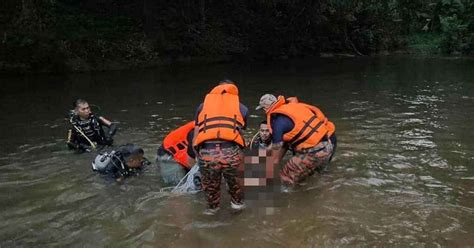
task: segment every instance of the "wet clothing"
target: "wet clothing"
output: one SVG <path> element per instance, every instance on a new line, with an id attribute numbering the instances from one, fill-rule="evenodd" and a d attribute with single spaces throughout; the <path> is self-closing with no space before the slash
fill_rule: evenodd
<path id="1" fill-rule="evenodd" d="M 173 154 L 171 153 L 162 146 L 164 145 L 162 145 L 158 148 L 157 153 L 158 156 L 168 155 L 172 157 L 173 160 Z M 188 156 L 194 159 L 196 158 L 196 153 L 195 155 L 193 148 L 192 150 L 192 146 L 188 145 L 186 148 L 186 152 Z M 189 132 L 186 137 L 186 140 L 188 144 L 192 144 L 192 142 L 194 135 L 194 130 L 193 130 Z"/>
<path id="2" fill-rule="evenodd" d="M 335 133 L 335 125 L 327 119 L 323 113 L 317 108 L 307 104 L 301 103 L 295 98 L 290 101 L 281 96 L 277 100 L 267 111 L 267 122 L 270 123 L 269 129 L 272 131 L 272 144 L 280 144 L 284 142 L 286 146 L 293 150 L 293 156 L 289 159 L 280 172 L 280 177 L 283 184 L 291 185 L 295 185 L 301 182 L 315 172 L 323 170 L 329 163 L 335 151 L 337 141 Z"/>
<path id="3" fill-rule="evenodd" d="M 196 155 L 193 148 L 191 144 L 192 144 L 194 136 L 194 129 L 187 134 L 187 135 L 186 139 L 188 143 L 187 150 L 187 155 L 192 158 L 195 159 L 196 159 Z"/>
<path id="4" fill-rule="evenodd" d="M 178 185 L 195 164 L 189 164 L 188 158 L 195 159 L 196 156 L 192 148 L 192 144 L 194 135 L 194 120 L 170 132 L 165 138 L 162 145 L 158 148 L 156 162 L 161 177 L 165 185 Z M 200 179 L 198 175 L 200 173 L 195 173 L 196 183 L 192 189 L 200 189 Z"/>
<path id="5" fill-rule="evenodd" d="M 158 155 L 156 161 L 159 172 L 164 184 L 167 185 L 174 185 L 178 184 L 180 180 L 184 177 L 189 170 L 185 167 L 176 162 L 171 154 L 163 153 L 158 152 Z"/>
<path id="6" fill-rule="evenodd" d="M 134 154 L 139 153 L 143 154 L 143 150 L 137 146 L 130 144 L 126 144 L 128 145 L 121 146 L 116 150 L 105 152 L 98 154 L 94 161 L 92 166 L 94 171 L 96 171 L 105 176 L 115 178 L 125 178 L 131 176 L 140 174 L 150 162 L 145 158 L 143 160 L 140 167 L 136 168 L 129 168 L 126 162 L 129 157 Z"/>
<path id="7" fill-rule="evenodd" d="M 113 144 L 113 136 L 117 130 L 116 124 L 111 124 L 108 128 L 107 134 L 104 130 L 105 124 L 101 121 L 100 117 L 92 114 L 90 116 L 87 120 L 83 120 L 76 115 L 72 113 L 69 117 L 69 121 L 71 126 L 68 131 L 67 144 L 69 149 L 73 149 L 82 152 L 91 149 L 91 143 L 83 136 L 85 135 L 91 141 L 98 145 L 104 146 Z M 80 130 L 81 132 L 77 131 Z"/>
<path id="8" fill-rule="evenodd" d="M 231 84 L 223 84 L 215 87 L 207 94 L 203 104 L 200 105 L 196 111 L 195 120 L 195 125 L 200 128 L 193 144 L 198 152 L 198 164 L 200 168 L 202 187 L 206 194 L 208 205 L 208 209 L 217 209 L 220 204 L 220 187 L 223 176 L 228 185 L 231 201 L 235 204 L 243 204 L 243 192 L 240 184 L 237 179 L 239 175 L 239 167 L 243 165 L 243 147 L 246 145 L 243 137 L 243 131 L 247 125 L 248 108 L 239 102 L 237 86 Z"/>
<path id="9" fill-rule="evenodd" d="M 291 119 L 293 123 L 293 129 L 283 134 L 283 141 L 296 150 L 300 150 L 313 147 L 319 143 L 324 137 L 332 134 L 335 130 L 334 124 L 328 120 L 322 112 L 316 107 L 303 103 L 299 102 L 295 99 L 294 101 L 288 102 L 281 95 L 278 100 L 267 110 L 267 122 L 270 123 L 270 129 L 273 135 L 272 119 L 275 119 L 277 115 L 283 115 Z"/>
<path id="10" fill-rule="evenodd" d="M 239 104 L 239 108 L 240 112 L 243 117 L 244 121 L 244 124 L 243 129 L 246 129 L 247 125 L 248 113 L 248 109 L 244 104 L 240 103 Z M 202 109 L 203 105 L 203 104 L 201 103 L 198 107 L 196 112 L 195 115 L 195 119 L 196 121 Z M 197 122 L 196 123 L 197 125 Z"/>
<path id="11" fill-rule="evenodd" d="M 249 149 L 267 149 L 270 145 L 272 143 L 272 139 L 270 137 L 267 141 L 263 141 L 259 135 L 257 135 L 257 136 L 251 144 L 250 143 Z"/>
<path id="12" fill-rule="evenodd" d="M 193 146 L 197 147 L 202 143 L 211 140 L 218 140 L 231 141 L 236 143 L 243 147 L 245 146 L 245 143 L 242 130 L 246 127 L 246 115 L 243 115 L 241 109 L 242 104 L 239 101 L 238 90 L 235 85 L 228 84 L 217 86 L 211 90 L 211 92 L 207 94 L 202 105 L 202 108 L 197 110 L 195 122 L 196 128 L 198 131 L 194 140 Z"/>
<path id="13" fill-rule="evenodd" d="M 283 135 L 288 132 L 289 132 L 294 128 L 294 124 L 292 120 L 288 117 L 284 115 L 280 114 L 276 114 L 271 118 L 272 136 L 272 143 L 279 143 L 283 141 Z"/>
<path id="14" fill-rule="evenodd" d="M 243 151 L 238 144 L 231 142 L 206 143 L 200 148 L 198 156 L 200 157 L 198 162 L 200 167 L 201 179 L 202 187 L 206 194 L 209 209 L 217 209 L 220 205 L 220 189 L 222 177 L 224 178 L 228 186 L 231 201 L 237 204 L 242 204 L 243 200 L 243 193 L 242 188 L 237 179 L 239 175 L 239 167 L 242 166 L 243 158 Z"/>
<path id="15" fill-rule="evenodd" d="M 179 162 L 170 150 L 171 149 L 165 149 L 163 144 L 158 149 L 157 153 L 157 157 L 156 161 L 159 171 L 164 183 L 170 185 L 176 185 L 186 174 L 192 167 L 193 165 L 186 166 Z M 185 143 L 181 141 L 180 142 L 184 147 L 178 147 L 176 144 L 176 148 L 177 148 L 181 154 L 180 158 L 185 157 L 186 161 L 185 165 L 188 163 L 186 156 L 188 156 L 194 159 L 196 156 L 193 149 L 191 145 L 193 140 L 194 134 L 194 128 L 186 133 L 186 141 Z"/>
<path id="16" fill-rule="evenodd" d="M 335 135 L 332 135 L 334 143 L 327 141 L 320 142 L 316 147 L 308 149 L 304 151 L 297 152 L 289 159 L 280 172 L 280 177 L 283 184 L 290 185 L 294 186 L 303 181 L 308 177 L 312 175 L 317 171 L 320 172 L 326 169 L 335 151 L 336 137 Z"/>
<path id="17" fill-rule="evenodd" d="M 194 121 L 192 121 L 174 130 L 167 134 L 163 141 L 162 147 L 166 153 L 172 155 L 175 161 L 177 162 L 188 170 L 194 165 L 188 164 L 188 157 L 195 158 L 194 152 L 191 146 L 194 135 Z"/>

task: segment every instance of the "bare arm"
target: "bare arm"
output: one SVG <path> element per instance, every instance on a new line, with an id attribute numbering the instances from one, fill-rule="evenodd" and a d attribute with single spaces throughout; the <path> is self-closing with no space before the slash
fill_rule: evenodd
<path id="1" fill-rule="evenodd" d="M 271 145 L 271 158 L 270 158 L 274 166 L 280 163 L 287 150 L 287 147 L 283 145 L 285 144 L 282 142 L 274 144 Z"/>
<path id="2" fill-rule="evenodd" d="M 112 122 L 105 118 L 101 116 L 100 115 L 99 119 L 102 123 L 103 124 L 108 127 L 111 127 L 109 126 L 113 123 Z"/>

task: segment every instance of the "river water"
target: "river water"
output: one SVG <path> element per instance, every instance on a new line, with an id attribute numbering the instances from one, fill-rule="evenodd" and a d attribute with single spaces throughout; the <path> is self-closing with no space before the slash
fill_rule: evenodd
<path id="1" fill-rule="evenodd" d="M 474 247 L 474 61 L 469 59 L 395 57 L 376 58 L 334 58 L 249 64 L 185 65 L 165 66 L 157 69 L 96 73 L 1 78 L 0 191 L 0 247 L 32 246 L 81 247 L 352 247 L 378 246 L 395 247 Z M 173 128 L 193 118 L 195 108 L 214 84 L 225 77 L 238 82 L 242 102 L 250 107 L 251 114 L 246 137 L 251 137 L 264 115 L 254 109 L 261 95 L 268 92 L 298 97 L 304 101 L 319 106 L 337 126 L 338 149 L 328 173 L 313 176 L 306 185 L 289 194 L 273 193 L 275 208 L 262 208 L 258 198 L 249 199 L 249 207 L 240 214 L 231 213 L 228 204 L 228 194 L 223 190 L 223 208 L 219 214 L 211 217 L 202 215 L 205 203 L 203 194 L 178 195 L 162 192 L 156 167 L 150 166 L 144 175 L 128 179 L 123 185 L 110 182 L 91 172 L 90 164 L 95 154 L 72 154 L 64 145 L 66 126 L 64 117 L 74 98 L 81 97 L 98 106 L 99 113 L 120 124 L 115 144 L 135 143 L 144 147 L 146 155 L 152 161 L 163 136 Z"/>

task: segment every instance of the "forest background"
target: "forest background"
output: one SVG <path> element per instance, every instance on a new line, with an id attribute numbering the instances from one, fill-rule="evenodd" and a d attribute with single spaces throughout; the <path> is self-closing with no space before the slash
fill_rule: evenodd
<path id="1" fill-rule="evenodd" d="M 365 0 L 231 0 L 227 1 L 207 0 L 3 0 L 0 9 L 0 72 L 19 72 L 84 71 L 147 67 L 179 61 L 207 61 L 211 62 L 249 60 L 276 60 L 300 57 L 323 56 L 360 56 L 391 53 L 446 54 L 457 56 L 471 56 L 474 46 L 474 0 L 389 0 L 385 1 Z"/>

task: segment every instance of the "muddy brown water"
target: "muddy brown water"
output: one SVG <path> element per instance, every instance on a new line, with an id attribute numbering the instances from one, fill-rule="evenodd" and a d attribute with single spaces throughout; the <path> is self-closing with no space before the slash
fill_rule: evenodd
<path id="1" fill-rule="evenodd" d="M 1 77 L 0 192 L 0 247 L 243 247 L 360 247 L 371 246 L 394 247 L 474 247 L 474 60 L 468 59 L 400 57 L 378 58 L 318 59 L 266 63 L 205 65 L 176 65 L 144 70 L 61 75 L 40 75 L 20 77 Z M 203 195 L 176 195 L 162 192 L 157 170 L 152 165 L 143 175 L 129 179 L 122 185 L 106 181 L 91 171 L 90 166 L 94 154 L 75 155 L 65 149 L 65 114 L 74 98 L 82 97 L 99 106 L 99 113 L 121 124 L 115 144 L 130 142 L 143 146 L 149 159 L 154 160 L 156 151 L 164 135 L 173 128 L 193 118 L 195 108 L 214 84 L 222 78 L 230 78 L 238 82 L 242 102 L 250 108 L 248 137 L 252 136 L 264 115 L 254 109 L 261 95 L 268 92 L 294 96 L 320 107 L 337 126 L 338 150 L 328 173 L 314 176 L 296 192 L 289 194 L 274 193 L 275 207 L 272 211 L 263 211 L 258 199 L 249 199 L 249 207 L 239 215 L 230 212 L 227 193 L 223 190 L 223 210 L 216 216 L 210 217 L 202 215 L 205 204 Z"/>

